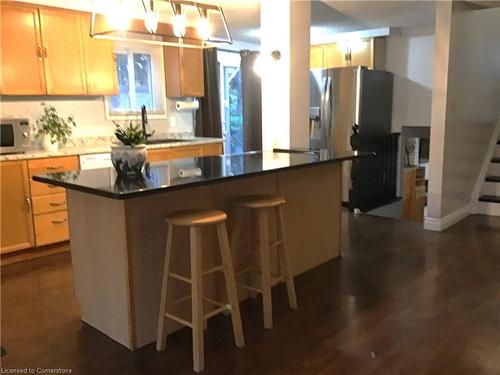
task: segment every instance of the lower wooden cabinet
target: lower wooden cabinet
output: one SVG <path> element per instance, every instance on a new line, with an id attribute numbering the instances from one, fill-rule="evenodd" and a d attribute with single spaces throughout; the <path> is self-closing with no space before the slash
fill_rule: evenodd
<path id="1" fill-rule="evenodd" d="M 35 237 L 37 247 L 38 246 L 42 246 L 59 242 L 66 241 L 69 239 L 68 219 L 66 210 L 56 212 L 44 214 L 34 215 Z"/>
<path id="2" fill-rule="evenodd" d="M 152 162 L 156 161 L 176 159 L 184 158 L 197 157 L 218 155 L 223 154 L 223 143 L 214 143 L 212 144 L 195 145 L 189 146 L 176 147 L 161 149 L 154 149 L 148 150 L 148 160 Z"/>
<path id="3" fill-rule="evenodd" d="M 37 215 L 47 213 L 54 212 L 67 209 L 66 196 L 63 188 L 63 192 L 61 193 L 42 196 L 32 198 L 32 206 L 33 214 Z"/>
<path id="4" fill-rule="evenodd" d="M 47 173 L 56 173 L 79 169 L 79 160 L 77 156 L 61 157 L 15 161 L 0 162 L 1 218 L 0 254 L 52 244 L 69 240 L 69 234 L 66 195 L 65 189 L 60 187 L 36 182 L 31 179 L 32 175 Z M 153 161 L 195 157 L 210 156 L 223 154 L 223 144 L 221 143 L 200 144 L 160 149 L 148 150 L 148 160 Z"/>
<path id="5" fill-rule="evenodd" d="M 65 241 L 69 240 L 69 234 L 67 218 L 67 210 L 65 189 L 57 186 L 37 182 L 30 180 L 35 240 L 35 244 L 37 247 Z M 78 156 L 71 156 L 67 157 L 62 157 L 28 160 L 28 168 L 30 177 L 36 174 L 47 173 L 61 173 L 71 170 L 77 170 L 79 166 Z"/>
<path id="6" fill-rule="evenodd" d="M 1 215 L 1 220 L 0 253 L 7 253 L 33 247 L 34 245 L 34 240 L 30 199 L 27 165 L 26 161 L 7 161 L 0 164 Z"/>

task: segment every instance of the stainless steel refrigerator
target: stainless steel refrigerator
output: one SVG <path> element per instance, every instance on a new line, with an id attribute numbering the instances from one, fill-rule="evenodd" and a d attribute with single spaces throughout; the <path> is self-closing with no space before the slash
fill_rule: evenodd
<path id="1" fill-rule="evenodd" d="M 393 74 L 385 71 L 371 70 L 364 67 L 357 66 L 352 67 L 325 69 L 315 69 L 310 71 L 310 149 L 329 148 L 340 152 L 352 149 L 350 143 L 355 142 L 359 151 L 376 151 L 379 155 L 384 152 L 379 143 L 388 141 L 384 139 L 390 136 L 392 116 Z M 351 203 L 353 196 L 368 195 L 374 196 L 373 192 L 369 192 L 365 181 L 369 161 L 361 161 L 355 167 L 346 162 L 343 173 L 343 201 Z M 364 199 L 359 200 L 353 204 L 364 207 L 354 207 L 367 209 L 370 205 L 374 206 L 380 203 L 384 198 L 378 197 L 371 203 Z M 383 175 L 379 183 L 387 181 L 387 172 L 380 171 Z M 357 125 L 358 134 L 353 141 L 353 125 Z M 357 191 L 352 190 L 357 183 Z"/>

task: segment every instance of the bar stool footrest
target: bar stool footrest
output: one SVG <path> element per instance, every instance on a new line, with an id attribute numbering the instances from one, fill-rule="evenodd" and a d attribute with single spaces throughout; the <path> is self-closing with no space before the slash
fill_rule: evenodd
<path id="1" fill-rule="evenodd" d="M 204 297 L 203 300 L 217 307 L 217 308 L 211 310 L 203 315 L 204 321 L 222 312 L 227 311 L 232 312 L 232 308 L 230 304 Z M 192 324 L 188 318 L 181 317 L 175 313 L 167 311 L 164 316 L 181 324 L 192 328 Z M 178 299 L 171 303 L 170 306 L 176 306 L 184 302 L 190 301 L 192 297 L 190 294 L 186 296 Z"/>

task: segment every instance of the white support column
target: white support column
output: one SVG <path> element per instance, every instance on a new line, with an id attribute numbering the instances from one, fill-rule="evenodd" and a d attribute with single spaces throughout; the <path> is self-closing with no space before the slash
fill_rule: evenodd
<path id="1" fill-rule="evenodd" d="M 267 64 L 262 67 L 262 126 L 263 150 L 269 150 L 275 147 L 287 148 L 292 147 L 308 147 L 309 143 L 308 131 L 309 127 L 309 55 L 310 43 L 309 39 L 310 19 L 310 1 L 272 0 L 261 0 L 261 52 L 265 58 L 269 57 L 272 51 L 278 50 L 281 54 L 281 60 Z"/>

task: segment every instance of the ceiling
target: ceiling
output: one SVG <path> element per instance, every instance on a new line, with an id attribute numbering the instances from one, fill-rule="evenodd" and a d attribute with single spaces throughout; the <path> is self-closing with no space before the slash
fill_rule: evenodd
<path id="1" fill-rule="evenodd" d="M 311 7 L 311 17 L 312 33 L 332 34 L 383 27 L 428 27 L 434 25 L 435 1 L 351 1 L 313 0 Z M 220 4 L 222 6 L 226 15 L 231 31 L 235 40 L 259 44 L 260 40 L 258 30 L 260 26 L 260 0 L 255 0 L 212 0 L 208 2 Z"/>

